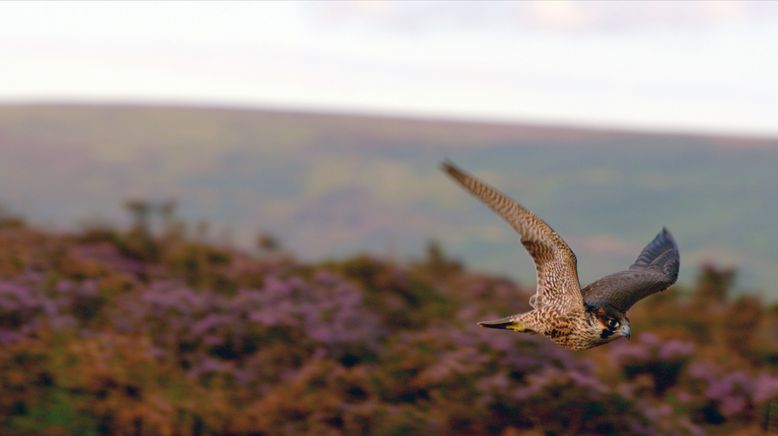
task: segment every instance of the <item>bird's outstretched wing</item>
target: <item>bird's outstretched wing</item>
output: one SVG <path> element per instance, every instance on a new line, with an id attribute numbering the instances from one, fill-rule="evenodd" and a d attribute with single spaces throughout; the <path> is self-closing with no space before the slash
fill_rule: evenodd
<path id="1" fill-rule="evenodd" d="M 582 291 L 585 303 L 591 305 L 609 305 L 624 313 L 638 301 L 654 293 L 664 290 L 674 283 L 677 279 L 680 262 L 679 252 L 676 243 L 668 230 L 664 228 L 642 251 L 635 262 L 627 270 L 606 276 L 585 287 Z"/>
<path id="2" fill-rule="evenodd" d="M 494 188 L 456 167 L 453 163 L 447 161 L 442 164 L 442 168 L 458 182 L 492 209 L 511 225 L 521 236 L 521 242 L 531 256 L 536 266 L 537 278 L 537 294 L 530 302 L 535 308 L 550 305 L 583 309 L 583 303 L 577 271 L 577 260 L 573 252 L 559 235 L 547 224 L 533 213 Z"/>

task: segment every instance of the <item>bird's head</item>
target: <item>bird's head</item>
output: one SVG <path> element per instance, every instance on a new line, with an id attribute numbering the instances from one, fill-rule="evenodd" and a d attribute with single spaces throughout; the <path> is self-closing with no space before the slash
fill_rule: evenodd
<path id="1" fill-rule="evenodd" d="M 610 306 L 587 306 L 587 317 L 593 334 L 597 334 L 602 342 L 609 342 L 620 337 L 630 338 L 631 333 L 629 320 L 624 313 Z"/>

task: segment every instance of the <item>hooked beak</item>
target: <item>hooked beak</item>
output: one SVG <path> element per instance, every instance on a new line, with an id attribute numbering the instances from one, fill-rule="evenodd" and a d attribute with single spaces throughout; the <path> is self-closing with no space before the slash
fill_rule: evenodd
<path id="1" fill-rule="evenodd" d="M 630 339 L 631 335 L 631 330 L 629 325 L 626 325 L 622 327 L 622 332 L 621 330 L 622 336 L 623 336 L 628 340 Z"/>

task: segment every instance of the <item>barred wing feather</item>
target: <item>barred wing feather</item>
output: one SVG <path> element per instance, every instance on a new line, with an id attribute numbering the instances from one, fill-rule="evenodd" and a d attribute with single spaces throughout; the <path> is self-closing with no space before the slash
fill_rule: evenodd
<path id="1" fill-rule="evenodd" d="M 583 309 L 583 303 L 577 271 L 577 261 L 575 255 L 562 238 L 547 224 L 533 213 L 496 189 L 465 172 L 448 161 L 441 165 L 445 171 L 465 188 L 487 205 L 513 227 L 521 236 L 521 242 L 535 262 L 537 277 L 537 293 L 530 302 L 537 308 L 547 305 L 564 306 Z"/>

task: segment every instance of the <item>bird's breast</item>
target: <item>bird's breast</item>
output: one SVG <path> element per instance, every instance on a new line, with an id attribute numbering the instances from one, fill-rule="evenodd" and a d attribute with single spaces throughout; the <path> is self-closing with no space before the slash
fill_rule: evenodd
<path id="1" fill-rule="evenodd" d="M 546 328 L 543 332 L 544 335 L 557 344 L 565 348 L 573 350 L 582 350 L 594 347 L 598 344 L 597 338 L 592 335 L 589 328 L 585 324 L 583 317 L 574 315 L 568 316 L 560 316 L 548 316 L 545 320 L 545 324 Z"/>

